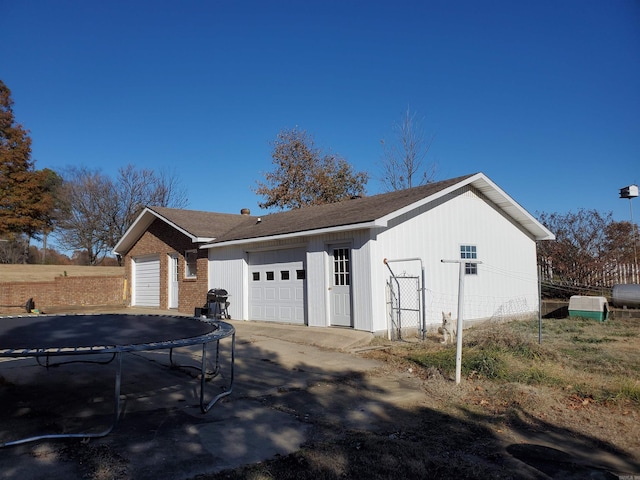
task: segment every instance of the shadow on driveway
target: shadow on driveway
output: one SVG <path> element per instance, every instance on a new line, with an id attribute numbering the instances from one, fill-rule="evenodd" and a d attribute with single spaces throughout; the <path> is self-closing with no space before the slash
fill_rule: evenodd
<path id="1" fill-rule="evenodd" d="M 139 479 L 188 479 L 262 461 L 299 450 L 307 442 L 343 437 L 347 432 L 374 432 L 385 440 L 402 437 L 401 432 L 410 426 L 413 436 L 403 440 L 424 443 L 424 457 L 452 465 L 476 467 L 480 477 L 488 471 L 502 471 L 505 478 L 546 478 L 546 472 L 534 462 L 525 447 L 511 446 L 511 451 L 492 433 L 490 417 L 454 417 L 424 407 L 422 381 L 410 373 L 393 371 L 382 363 L 350 353 L 310 344 L 308 327 L 298 327 L 295 334 L 247 322 L 231 322 L 237 326 L 235 390 L 206 414 L 199 411 L 197 374 L 189 369 L 168 369 L 168 351 L 127 354 L 123 357 L 122 412 L 116 429 L 106 437 L 85 442 L 78 440 L 41 441 L 0 450 L 0 471 L 3 479 L 100 478 Z M 46 369 L 27 359 L 0 362 L 0 442 L 41 431 L 83 431 L 108 425 L 113 399 L 113 365 L 70 364 Z M 598 467 L 621 472 L 640 472 L 640 466 L 625 453 L 610 448 L 609 457 L 599 459 Z M 554 441 L 573 439 L 572 448 L 583 449 L 587 454 L 597 443 L 596 439 L 576 438 L 574 431 L 554 431 Z M 214 395 L 229 381 L 230 371 L 223 360 L 221 374 L 207 385 L 207 395 Z M 174 357 L 181 364 L 197 364 L 198 349 L 187 348 L 179 350 Z M 230 356 L 230 342 L 221 342 L 221 359 Z M 351 345 L 352 338 L 340 341 Z M 574 457 L 576 464 L 586 460 Z"/>

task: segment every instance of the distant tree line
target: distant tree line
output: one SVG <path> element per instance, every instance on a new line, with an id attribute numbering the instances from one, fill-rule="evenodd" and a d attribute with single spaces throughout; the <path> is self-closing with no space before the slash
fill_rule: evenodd
<path id="1" fill-rule="evenodd" d="M 36 261 L 48 264 L 47 255 L 51 256 L 50 260 L 65 264 L 65 257 L 47 247 L 48 236 L 53 235 L 61 248 L 73 252 L 70 261 L 81 264 L 96 265 L 104 261 L 119 239 L 146 205 L 184 208 L 187 204 L 187 198 L 176 177 L 167 173 L 158 173 L 150 169 L 139 169 L 131 165 L 119 169 L 117 178 L 113 179 L 96 170 L 85 167 L 73 167 L 61 174 L 48 169 L 37 170 L 31 156 L 31 139 L 27 130 L 14 119 L 13 102 L 9 88 L 0 79 L 0 263 L 26 263 Z M 31 248 L 31 240 L 43 240 L 42 251 Z"/>
<path id="2" fill-rule="evenodd" d="M 640 278 L 635 252 L 634 243 L 638 241 L 637 230 L 638 226 L 626 221 L 614 221 L 611 213 L 604 214 L 596 210 L 581 209 L 576 212 L 561 213 L 542 213 L 538 215 L 539 221 L 555 234 L 557 240 L 538 242 L 538 263 L 542 268 L 543 291 L 546 296 L 562 298 L 577 294 L 600 294 L 616 283 L 637 283 Z M 624 265 L 626 275 L 620 275 Z"/>

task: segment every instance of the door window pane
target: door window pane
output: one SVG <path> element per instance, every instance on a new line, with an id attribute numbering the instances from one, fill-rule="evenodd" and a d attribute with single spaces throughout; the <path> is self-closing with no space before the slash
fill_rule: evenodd
<path id="1" fill-rule="evenodd" d="M 349 248 L 337 248 L 333 250 L 334 262 L 333 260 L 334 268 L 334 285 L 339 286 L 350 285 L 349 252 Z"/>

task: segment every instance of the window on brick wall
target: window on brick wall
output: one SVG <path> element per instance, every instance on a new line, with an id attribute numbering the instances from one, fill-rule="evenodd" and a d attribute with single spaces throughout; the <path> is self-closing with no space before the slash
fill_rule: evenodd
<path id="1" fill-rule="evenodd" d="M 185 253 L 185 278 L 197 278 L 197 250 L 187 250 Z"/>

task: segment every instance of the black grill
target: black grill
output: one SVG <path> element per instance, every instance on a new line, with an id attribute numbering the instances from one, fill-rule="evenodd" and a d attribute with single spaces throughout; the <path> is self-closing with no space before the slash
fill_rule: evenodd
<path id="1" fill-rule="evenodd" d="M 215 302 L 214 303 L 226 302 L 228 297 L 228 292 L 224 289 L 210 289 L 207 294 L 207 303 Z"/>
<path id="2" fill-rule="evenodd" d="M 227 290 L 219 288 L 209 289 L 206 298 L 206 302 L 203 307 L 195 309 L 195 317 L 204 317 L 216 319 L 229 319 L 228 308 L 229 304 L 228 299 L 228 294 Z"/>

